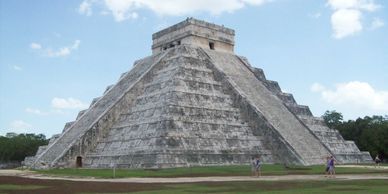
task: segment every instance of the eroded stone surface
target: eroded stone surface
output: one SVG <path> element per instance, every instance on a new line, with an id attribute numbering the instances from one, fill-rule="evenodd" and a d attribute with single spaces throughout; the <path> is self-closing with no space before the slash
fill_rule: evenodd
<path id="1" fill-rule="evenodd" d="M 324 163 L 324 158 L 329 155 L 334 155 L 338 161 L 346 163 L 365 162 L 372 161 L 369 153 L 361 152 L 353 142 L 345 141 L 336 130 L 328 128 L 320 119 L 313 116 L 307 106 L 298 105 L 292 95 L 283 93 L 278 83 L 266 79 L 263 70 L 252 67 L 246 58 L 233 54 L 233 49 L 226 52 L 196 44 L 181 44 L 161 51 L 149 57 L 136 61 L 132 70 L 123 74 L 115 85 L 109 86 L 101 97 L 95 98 L 88 109 L 80 112 L 75 121 L 67 123 L 62 133 L 51 140 L 49 145 L 40 147 L 35 157 L 26 158 L 25 164 L 34 168 L 67 167 L 81 166 L 92 168 L 108 168 L 114 166 L 125 168 L 152 168 L 205 165 L 249 164 L 251 156 L 260 155 L 262 160 L 267 163 L 279 163 L 299 165 L 307 165 Z M 234 31 L 222 30 L 222 26 L 206 25 L 206 27 L 217 27 L 216 31 L 228 34 L 233 41 Z M 169 35 L 168 30 L 153 36 L 163 43 Z M 182 25 L 192 31 L 193 25 Z"/>

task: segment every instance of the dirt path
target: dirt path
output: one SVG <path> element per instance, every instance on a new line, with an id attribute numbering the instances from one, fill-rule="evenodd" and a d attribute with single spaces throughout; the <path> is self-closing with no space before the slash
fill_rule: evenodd
<path id="1" fill-rule="evenodd" d="M 70 181 L 99 182 L 122 183 L 182 183 L 205 182 L 216 182 L 239 181 L 256 181 L 260 180 L 269 181 L 278 181 L 301 180 L 325 180 L 329 179 L 321 175 L 292 175 L 270 176 L 255 177 L 245 176 L 237 176 L 215 177 L 189 177 L 167 178 L 118 178 L 114 179 L 92 178 L 87 177 L 83 178 L 65 177 L 51 176 L 39 174 L 34 173 L 30 171 L 10 170 L 0 170 L 0 176 L 14 176 L 33 179 L 50 180 L 65 180 Z M 388 174 L 348 174 L 344 175 L 340 174 L 341 175 L 337 175 L 335 179 L 344 180 L 351 180 L 374 179 L 388 179 Z"/>
<path id="2" fill-rule="evenodd" d="M 366 165 L 337 165 L 336 167 L 354 168 L 362 168 L 373 169 L 380 170 L 384 170 L 388 169 L 388 166 L 382 166 Z"/>
<path id="3" fill-rule="evenodd" d="M 0 183 L 7 185 L 22 185 L 22 187 L 18 189 L 8 189 L 4 188 L 0 190 L 0 193 L 15 194 L 69 194 L 92 193 L 122 193 L 135 192 L 159 190 L 164 188 L 163 184 L 154 183 L 150 184 L 140 183 L 122 183 L 104 182 L 82 181 L 83 182 L 76 181 L 58 180 L 34 179 L 16 176 L 0 176 Z M 38 186 L 41 188 L 24 188 L 23 187 L 34 186 Z"/>

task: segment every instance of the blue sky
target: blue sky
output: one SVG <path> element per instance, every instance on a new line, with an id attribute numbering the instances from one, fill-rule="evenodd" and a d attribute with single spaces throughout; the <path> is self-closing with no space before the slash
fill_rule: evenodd
<path id="1" fill-rule="evenodd" d="M 263 69 L 268 79 L 278 81 L 284 91 L 292 93 L 299 104 L 308 105 L 316 116 L 320 116 L 327 110 L 336 110 L 342 113 L 346 119 L 353 119 L 367 115 L 388 115 L 388 31 L 387 24 L 388 18 L 387 1 L 379 0 L 178 0 L 74 0 L 61 1 L 43 0 L 38 1 L 22 0 L 0 1 L 0 135 L 10 132 L 25 133 L 43 133 L 49 137 L 53 134 L 60 133 L 65 123 L 75 119 L 79 110 L 87 108 L 92 99 L 101 95 L 107 86 L 116 82 L 121 73 L 132 69 L 133 61 L 151 55 L 151 39 L 152 33 L 181 21 L 188 17 L 193 17 L 233 28 L 236 32 L 235 52 L 248 58 L 252 65 Z"/>

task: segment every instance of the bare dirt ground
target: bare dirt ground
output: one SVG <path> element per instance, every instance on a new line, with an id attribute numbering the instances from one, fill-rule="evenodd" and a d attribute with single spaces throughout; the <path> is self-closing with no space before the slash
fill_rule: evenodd
<path id="1" fill-rule="evenodd" d="M 388 166 L 384 166 L 380 165 L 381 166 L 367 165 L 338 165 L 335 167 L 340 167 L 355 168 L 360 168 L 375 169 L 380 169 L 385 170 L 383 169 L 388 169 Z"/>
<path id="2" fill-rule="evenodd" d="M 125 192 L 148 191 L 157 190 L 162 188 L 163 184 L 131 183 L 94 182 L 88 181 L 78 181 L 56 180 L 38 179 L 21 177 L 15 176 L 0 176 L 0 183 L 10 185 L 35 185 L 44 186 L 45 188 L 36 189 L 28 190 L 7 190 L 4 192 L 11 194 L 50 194 L 60 194 L 83 193 L 120 193 Z"/>

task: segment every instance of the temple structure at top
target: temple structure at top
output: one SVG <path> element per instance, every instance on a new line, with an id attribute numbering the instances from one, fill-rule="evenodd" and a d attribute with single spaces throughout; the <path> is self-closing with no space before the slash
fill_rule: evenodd
<path id="1" fill-rule="evenodd" d="M 192 18 L 188 18 L 181 22 L 170 27 L 153 34 L 152 38 L 153 40 L 152 51 L 154 55 L 168 49 L 175 47 L 182 44 L 186 44 L 223 52 L 234 53 L 234 37 L 235 33 L 233 29 L 199 20 Z"/>

